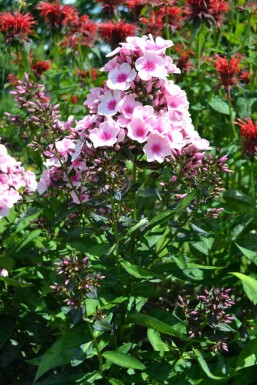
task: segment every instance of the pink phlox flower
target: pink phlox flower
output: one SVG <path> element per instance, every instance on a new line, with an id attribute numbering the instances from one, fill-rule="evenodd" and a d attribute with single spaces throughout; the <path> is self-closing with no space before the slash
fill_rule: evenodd
<path id="1" fill-rule="evenodd" d="M 150 128 L 151 133 L 155 134 L 159 134 L 161 136 L 165 136 L 168 132 L 170 130 L 170 126 L 167 112 L 166 114 L 163 115 L 159 117 L 154 117 L 156 118 L 152 119 L 151 126 L 151 130 Z"/>
<path id="2" fill-rule="evenodd" d="M 140 106 L 142 106 L 143 105 L 139 102 L 135 100 L 135 96 L 133 95 L 126 95 L 123 100 L 123 103 L 121 107 L 121 116 L 120 114 L 117 120 L 118 124 L 122 127 L 126 127 L 130 121 L 132 117 L 135 107 Z"/>
<path id="3" fill-rule="evenodd" d="M 118 112 L 120 112 L 123 101 L 124 93 L 118 90 L 113 90 L 115 91 L 106 91 L 100 98 L 100 102 L 98 106 L 98 111 L 99 115 L 109 116 L 113 116 L 114 115 Z"/>
<path id="4" fill-rule="evenodd" d="M 65 138 L 55 143 L 55 146 L 60 155 L 66 160 L 68 159 L 68 155 L 72 155 L 75 149 L 75 142 L 72 140 L 65 137 Z"/>
<path id="5" fill-rule="evenodd" d="M 11 187 L 9 187 L 9 189 L 2 192 L 0 192 L 0 199 L 2 202 L 2 206 L 4 205 L 9 208 L 13 207 L 16 202 L 21 199 L 21 196 L 17 190 Z"/>
<path id="6" fill-rule="evenodd" d="M 170 130 L 167 136 L 170 142 L 170 146 L 172 149 L 181 150 L 187 143 L 182 134 L 179 130 Z"/>
<path id="7" fill-rule="evenodd" d="M 108 76 L 107 85 L 110 89 L 123 91 L 129 89 L 130 87 L 131 82 L 135 79 L 136 75 L 136 71 L 133 69 L 131 67 L 128 63 L 124 63 L 117 67 L 113 68 L 109 73 Z"/>
<path id="8" fill-rule="evenodd" d="M 213 148 L 209 146 L 211 145 L 210 144 L 208 140 L 204 139 L 201 138 L 197 131 L 195 131 L 195 136 L 190 138 L 191 144 L 190 148 L 194 148 L 192 149 L 203 151 L 207 150 L 211 150 Z"/>
<path id="9" fill-rule="evenodd" d="M 0 276 L 3 277 L 8 277 L 8 275 L 9 275 L 7 270 L 4 268 L 2 268 L 0 272 Z M 0 216 L 1 214 L 1 206 L 0 207 Z M 1 205 L 1 202 L 0 204 Z"/>
<path id="10" fill-rule="evenodd" d="M 66 130 L 71 131 L 72 131 L 71 126 L 74 121 L 75 117 L 72 115 L 70 116 L 69 116 L 67 121 L 65 122 L 61 122 L 59 121 L 60 128 L 64 131 Z"/>
<path id="11" fill-rule="evenodd" d="M 4 155 L 0 156 L 0 172 L 7 173 L 7 174 L 14 171 L 13 170 L 20 167 L 21 163 L 22 162 L 17 162 L 14 158 L 7 154 L 8 155 Z"/>
<path id="12" fill-rule="evenodd" d="M 3 156 L 8 154 L 7 149 L 4 145 L 0 144 L 0 156 Z"/>
<path id="13" fill-rule="evenodd" d="M 154 110 L 152 106 L 146 105 L 142 106 L 136 106 L 134 109 L 132 116 L 134 119 L 138 119 L 145 120 L 145 121 L 152 118 L 154 115 Z"/>
<path id="14" fill-rule="evenodd" d="M 105 67 L 103 67 L 99 70 L 103 72 L 108 72 L 112 70 L 113 68 L 117 67 L 117 56 L 115 56 L 115 57 L 108 61 L 104 66 Z"/>
<path id="15" fill-rule="evenodd" d="M 18 190 L 22 187 L 25 187 L 26 185 L 26 183 L 22 174 L 20 173 L 9 173 L 9 185 Z"/>
<path id="16" fill-rule="evenodd" d="M 152 77 L 156 77 L 161 79 L 166 78 L 167 74 L 167 71 L 165 67 L 166 63 L 164 59 L 161 57 L 155 52 L 151 51 L 144 52 L 144 56 L 138 58 L 135 63 L 136 70 L 138 71 L 138 75 L 140 79 L 145 81 L 148 80 L 152 79 Z"/>
<path id="17" fill-rule="evenodd" d="M 149 134 L 147 142 L 143 148 L 143 150 L 147 157 L 147 162 L 152 162 L 156 161 L 160 163 L 164 161 L 167 156 L 171 155 L 172 151 L 169 140 L 167 137 L 163 137 L 157 134 Z"/>
<path id="18" fill-rule="evenodd" d="M 41 195 L 49 188 L 51 184 L 50 171 L 50 170 L 48 167 L 47 169 L 43 170 L 43 172 L 39 181 L 37 185 L 37 190 L 40 196 Z"/>
<path id="19" fill-rule="evenodd" d="M 24 175 L 24 180 L 26 184 L 26 187 L 31 191 L 36 191 L 37 187 L 37 183 L 35 173 L 29 170 L 27 170 Z"/>
<path id="20" fill-rule="evenodd" d="M 173 73 L 180 74 L 181 72 L 181 71 L 173 62 L 172 58 L 168 56 L 167 55 L 165 59 L 166 61 L 166 68 L 168 73 Z"/>
<path id="21" fill-rule="evenodd" d="M 81 172 L 80 170 L 76 170 L 74 168 L 70 168 L 69 172 L 73 171 L 72 175 L 69 177 L 69 181 L 65 176 L 64 180 L 65 179 L 67 183 L 67 186 L 71 187 L 73 186 L 81 186 Z M 69 182 L 71 181 L 72 182 L 72 186 L 71 186 Z M 75 174 L 74 173 L 75 170 Z"/>
<path id="22" fill-rule="evenodd" d="M 182 118 L 180 122 L 179 123 L 181 130 L 181 131 L 185 137 L 193 137 L 195 133 L 195 131 L 190 114 L 188 111 L 185 113 L 184 113 Z"/>
<path id="23" fill-rule="evenodd" d="M 78 139 L 76 142 L 75 149 L 74 148 L 74 153 L 72 155 L 71 161 L 74 162 L 80 155 L 83 147 L 83 143 L 84 144 L 82 140 Z"/>
<path id="24" fill-rule="evenodd" d="M 77 132 L 80 136 L 84 137 L 84 134 L 87 129 L 91 127 L 96 120 L 97 119 L 97 115 L 93 114 L 92 115 L 88 115 L 83 118 L 83 119 L 78 121 L 74 129 L 74 132 Z"/>
<path id="25" fill-rule="evenodd" d="M 99 128 L 95 128 L 90 131 L 89 136 L 89 137 L 93 144 L 94 148 L 100 147 L 103 146 L 113 146 L 117 141 L 117 136 L 120 130 L 120 128 L 116 122 L 111 118 L 108 118 L 108 119 L 99 125 Z"/>
<path id="26" fill-rule="evenodd" d="M 104 94 L 104 92 L 103 88 L 99 87 L 94 87 L 96 88 L 91 89 L 89 94 L 88 94 L 87 98 L 84 102 L 83 105 L 89 108 L 90 112 L 93 113 L 97 111 L 97 107 L 100 101 L 100 97 Z"/>
<path id="27" fill-rule="evenodd" d="M 161 53 L 165 53 L 166 49 L 174 45 L 174 43 L 170 40 L 166 40 L 159 36 L 158 37 L 157 36 L 155 42 L 153 37 L 150 33 L 149 35 L 149 39 L 146 41 L 145 48 L 147 50 L 151 50 L 156 51 Z"/>
<path id="28" fill-rule="evenodd" d="M 71 191 L 71 193 L 70 194 L 74 203 L 79 204 L 82 202 L 83 203 L 89 200 L 89 196 L 90 195 L 86 194 L 86 190 L 87 191 L 85 187 L 83 187 L 80 192 Z"/>
<path id="29" fill-rule="evenodd" d="M 132 119 L 128 125 L 128 137 L 132 139 L 138 141 L 136 142 L 142 143 L 146 141 L 147 140 L 147 136 L 150 129 L 150 125 L 146 123 L 143 119 L 133 118 Z"/>

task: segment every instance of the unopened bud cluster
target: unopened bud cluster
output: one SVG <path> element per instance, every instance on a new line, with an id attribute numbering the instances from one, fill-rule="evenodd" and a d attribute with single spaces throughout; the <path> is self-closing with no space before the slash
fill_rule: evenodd
<path id="1" fill-rule="evenodd" d="M 224 333 L 228 331 L 224 325 L 231 323 L 234 318 L 226 311 L 234 304 L 229 295 L 231 289 L 213 288 L 209 291 L 205 290 L 203 294 L 198 296 L 198 303 L 193 303 L 192 298 L 183 299 L 179 294 L 177 304 L 182 310 L 188 326 L 188 333 L 191 338 L 198 338 L 196 337 L 207 338 L 213 342 L 211 350 L 217 353 L 221 353 L 221 351 L 228 351 L 228 347 L 226 342 L 227 337 Z"/>
<path id="2" fill-rule="evenodd" d="M 54 291 L 60 294 L 64 297 L 64 301 L 68 306 L 72 308 L 76 308 L 83 307 L 83 303 L 86 296 L 90 293 L 96 294 L 97 289 L 100 285 L 101 280 L 106 278 L 99 273 L 91 272 L 88 258 L 86 257 L 80 260 L 76 257 L 70 257 L 68 256 L 56 263 L 57 268 L 56 270 L 61 279 L 61 283 L 54 283 L 51 287 Z"/>
<path id="3" fill-rule="evenodd" d="M 39 131 L 40 133 L 40 139 L 48 139 L 48 143 L 59 136 L 61 130 L 60 115 L 58 109 L 59 105 L 51 106 L 50 99 L 45 93 L 43 84 L 38 84 L 28 78 L 27 74 L 25 74 L 24 81 L 18 81 L 15 91 L 11 91 L 10 93 L 15 96 L 15 99 L 19 108 L 24 114 L 13 115 L 9 113 L 5 113 L 9 120 L 13 125 L 22 126 L 27 136 L 35 134 Z"/>

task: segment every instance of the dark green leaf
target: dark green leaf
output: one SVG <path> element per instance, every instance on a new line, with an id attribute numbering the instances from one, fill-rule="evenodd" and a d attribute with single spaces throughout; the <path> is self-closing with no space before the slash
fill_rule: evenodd
<path id="1" fill-rule="evenodd" d="M 106 351 L 101 355 L 109 361 L 119 366 L 132 369 L 143 370 L 145 369 L 145 366 L 137 359 L 127 354 L 122 353 L 117 351 Z"/>

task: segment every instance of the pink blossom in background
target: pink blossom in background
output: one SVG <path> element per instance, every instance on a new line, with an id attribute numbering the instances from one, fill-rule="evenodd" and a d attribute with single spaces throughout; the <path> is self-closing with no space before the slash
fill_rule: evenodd
<path id="1" fill-rule="evenodd" d="M 12 207 L 20 200 L 22 200 L 22 191 L 35 191 L 37 186 L 35 175 L 32 171 L 25 171 L 23 167 L 21 166 L 21 162 L 17 162 L 14 158 L 9 155 L 5 146 L 0 144 L 0 218 L 8 215 Z"/>

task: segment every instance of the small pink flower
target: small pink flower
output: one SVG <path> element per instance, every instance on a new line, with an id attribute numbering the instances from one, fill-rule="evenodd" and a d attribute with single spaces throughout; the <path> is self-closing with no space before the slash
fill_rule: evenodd
<path id="1" fill-rule="evenodd" d="M 133 118 L 128 125 L 128 137 L 129 137 L 134 140 L 135 140 L 140 143 L 142 143 L 146 141 L 147 139 L 147 135 L 149 131 L 149 125 L 143 120 L 139 119 L 135 119 Z"/>
<path id="2" fill-rule="evenodd" d="M 144 81 L 152 79 L 152 77 L 156 77 L 162 79 L 166 77 L 167 75 L 167 71 L 165 67 L 166 63 L 164 59 L 157 54 L 157 53 L 150 51 L 151 52 L 146 52 L 145 51 L 144 56 L 138 58 L 135 63 L 135 66 L 139 76 Z"/>
<path id="3" fill-rule="evenodd" d="M 172 151 L 170 145 L 169 140 L 165 137 L 155 134 L 149 134 L 148 139 L 146 145 L 142 148 L 147 157 L 147 161 L 151 162 L 156 161 L 160 163 L 162 163 L 165 159 L 165 157 L 171 155 Z"/>
<path id="4" fill-rule="evenodd" d="M 28 170 L 25 173 L 24 178 L 27 188 L 31 191 L 36 191 L 37 187 L 37 183 L 35 175 L 32 171 Z"/>
<path id="5" fill-rule="evenodd" d="M 151 34 L 150 34 L 148 39 L 145 44 L 145 48 L 148 50 L 158 51 L 162 53 L 165 53 L 166 49 L 174 45 L 174 43 L 170 40 L 165 40 L 161 37 L 157 36 L 155 42 L 154 40 Z"/>
<path id="6" fill-rule="evenodd" d="M 98 111 L 99 115 L 112 116 L 116 114 L 116 113 L 120 111 L 123 101 L 122 96 L 123 98 L 123 94 L 120 90 L 115 90 L 111 92 L 110 91 L 106 91 L 100 98 L 100 102 L 98 106 Z"/>
<path id="7" fill-rule="evenodd" d="M 121 67 L 116 67 L 111 70 L 108 75 L 107 85 L 110 89 L 123 91 L 129 89 L 130 87 L 130 83 L 135 79 L 136 75 L 136 71 L 133 69 L 131 67 L 128 63 L 124 63 L 119 66 Z"/>
<path id="8" fill-rule="evenodd" d="M 133 112 L 133 113 L 132 117 L 136 119 L 141 119 L 146 121 L 147 120 L 151 119 L 154 115 L 154 111 L 153 107 L 148 105 L 143 105 L 145 106 L 136 106 Z"/>
<path id="9" fill-rule="evenodd" d="M 9 275 L 7 270 L 4 268 L 2 268 L 0 272 L 0 276 L 3 277 L 8 277 L 8 275 Z"/>
<path id="10" fill-rule="evenodd" d="M 95 128 L 89 132 L 89 137 L 93 144 L 94 148 L 100 147 L 103 146 L 113 146 L 117 141 L 117 136 L 120 130 L 120 128 L 117 124 L 112 118 L 108 118 L 107 120 L 99 125 L 99 128 Z"/>

